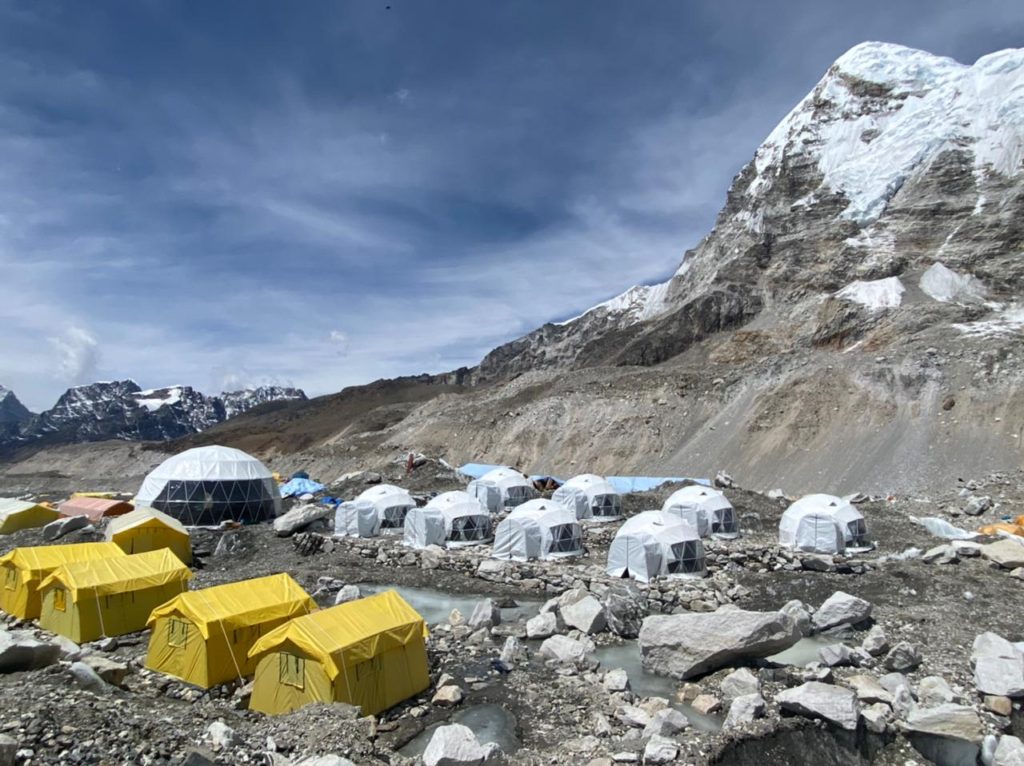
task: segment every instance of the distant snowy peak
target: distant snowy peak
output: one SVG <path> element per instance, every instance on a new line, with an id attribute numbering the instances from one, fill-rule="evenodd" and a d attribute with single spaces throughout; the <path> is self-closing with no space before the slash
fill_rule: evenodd
<path id="1" fill-rule="evenodd" d="M 877 219 L 909 176 L 948 149 L 972 151 L 976 175 L 982 177 L 994 173 L 1013 178 L 1024 169 L 1024 50 L 1006 50 L 983 57 L 971 67 L 921 51 L 884 43 L 863 43 L 840 57 L 810 94 L 775 128 L 755 155 L 756 174 L 747 191 L 752 197 L 760 197 L 785 173 L 786 159 L 806 154 L 816 159 L 826 192 L 841 192 L 849 203 L 842 216 L 863 226 Z M 760 220 L 749 210 L 743 211 L 753 224 Z M 813 191 L 804 202 L 812 203 L 816 195 Z"/>
<path id="2" fill-rule="evenodd" d="M 135 394 L 135 399 L 138 405 L 151 412 L 155 411 L 161 407 L 166 406 L 171 406 L 180 402 L 186 390 L 190 392 L 192 391 L 191 387 L 177 386 L 166 387 L 166 388 L 143 390 Z"/>
<path id="3" fill-rule="evenodd" d="M 0 386 L 0 428 L 8 427 L 26 422 L 31 418 L 32 414 L 17 398 L 13 391 L 3 386 Z"/>
<path id="4" fill-rule="evenodd" d="M 260 386 L 238 391 L 221 393 L 220 398 L 224 406 L 226 418 L 231 418 L 252 408 L 270 401 L 292 400 L 303 400 L 307 398 L 304 392 L 299 388 L 276 386 Z"/>
<path id="5" fill-rule="evenodd" d="M 609 300 L 594 306 L 582 314 L 557 324 L 564 326 L 571 324 L 592 314 L 601 313 L 608 315 L 615 315 L 622 325 L 644 321 L 657 316 L 665 311 L 667 294 L 670 281 L 653 285 L 635 285 L 623 293 Z"/>

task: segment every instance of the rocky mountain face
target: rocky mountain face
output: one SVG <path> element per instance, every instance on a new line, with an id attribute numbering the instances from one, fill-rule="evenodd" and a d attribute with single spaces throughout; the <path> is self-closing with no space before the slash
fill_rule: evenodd
<path id="1" fill-rule="evenodd" d="M 778 125 L 733 182 L 714 229 L 695 249 L 687 252 L 676 274 L 666 284 L 635 288 L 565 324 L 545 326 L 488 354 L 476 372 L 477 380 L 492 381 L 530 370 L 608 365 L 654 365 L 670 359 L 711 333 L 743 325 L 758 317 L 811 343 L 854 342 L 910 298 L 919 298 L 936 321 L 960 320 L 980 331 L 1021 324 L 1017 305 L 1024 268 L 1024 184 L 1024 50 L 995 52 L 970 67 L 920 51 L 882 43 L 864 43 L 841 57 L 802 102 Z"/>
<path id="2" fill-rule="evenodd" d="M 0 428 L 7 426 L 16 426 L 25 422 L 31 418 L 32 414 L 17 398 L 14 392 L 0 385 Z"/>
<path id="3" fill-rule="evenodd" d="M 300 389 L 272 386 L 223 393 L 219 396 L 207 396 L 189 386 L 175 386 L 157 389 L 143 390 L 132 380 L 100 382 L 68 389 L 52 408 L 33 416 L 14 397 L 13 402 L 24 411 L 17 421 L 11 420 L 0 445 L 9 449 L 23 446 L 76 443 L 111 439 L 134 440 L 167 440 L 197 433 L 268 401 L 306 399 L 305 395 Z M 12 396 L 8 391 L 0 403 L 0 412 Z M 11 411 L 15 416 L 19 412 L 12 407 Z"/>

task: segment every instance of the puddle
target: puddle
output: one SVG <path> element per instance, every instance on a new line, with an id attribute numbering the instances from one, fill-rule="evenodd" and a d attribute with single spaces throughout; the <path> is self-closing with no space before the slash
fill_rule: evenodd
<path id="1" fill-rule="evenodd" d="M 428 727 L 399 750 L 400 754 L 406 757 L 417 757 L 422 755 L 436 729 L 448 723 L 459 723 L 471 729 L 481 744 L 496 742 L 506 754 L 514 753 L 519 747 L 519 742 L 515 734 L 516 720 L 506 709 L 498 705 L 488 703 L 462 709 L 452 716 L 450 720 L 436 723 Z"/>
<path id="2" fill-rule="evenodd" d="M 488 596 L 481 595 L 451 594 L 436 589 L 406 586 L 394 586 L 370 584 L 359 584 L 362 595 L 369 595 L 391 589 L 396 590 L 425 620 L 428 626 L 447 621 L 452 609 L 457 608 L 468 619 L 477 603 Z M 524 601 L 516 597 L 517 608 L 500 609 L 503 622 L 511 622 L 521 619 L 528 619 L 539 613 L 541 602 Z"/>
<path id="3" fill-rule="evenodd" d="M 721 730 L 723 720 L 721 716 L 705 715 L 698 712 L 689 705 L 675 701 L 675 695 L 680 683 L 672 678 L 651 673 L 645 670 L 642 665 L 638 644 L 634 641 L 623 644 L 599 647 L 591 656 L 601 662 L 601 670 L 608 670 L 619 668 L 625 670 L 629 678 L 632 691 L 639 696 L 649 697 L 653 696 L 667 698 L 670 702 L 671 706 L 684 714 L 697 731 L 716 732 Z"/>
<path id="4" fill-rule="evenodd" d="M 777 664 L 795 666 L 804 666 L 812 662 L 819 661 L 818 652 L 822 647 L 843 643 L 832 638 L 820 636 L 811 636 L 803 638 L 790 648 L 781 652 L 765 658 L 769 661 Z"/>

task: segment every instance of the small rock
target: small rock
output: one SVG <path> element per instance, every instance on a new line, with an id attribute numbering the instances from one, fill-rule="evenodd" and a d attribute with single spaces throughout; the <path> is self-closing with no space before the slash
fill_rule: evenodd
<path id="1" fill-rule="evenodd" d="M 679 749 L 676 743 L 666 737 L 655 735 L 650 738 L 644 749 L 643 758 L 643 764 L 646 766 L 649 764 L 653 765 L 666 764 L 670 763 L 675 760 L 679 753 Z"/>
<path id="2" fill-rule="evenodd" d="M 910 672 L 918 667 L 921 663 L 922 659 L 917 649 L 909 643 L 904 641 L 897 644 L 892 648 L 883 661 L 883 667 L 891 671 L 902 673 Z"/>
<path id="3" fill-rule="evenodd" d="M 880 734 L 884 733 L 893 717 L 891 708 L 887 705 L 881 702 L 877 702 L 862 709 L 861 716 L 865 722 L 865 726 L 867 730 L 873 733 Z"/>
<path id="4" fill-rule="evenodd" d="M 236 735 L 234 730 L 221 721 L 215 721 L 208 726 L 206 734 L 215 753 L 221 751 L 231 748 L 236 743 Z"/>
<path id="5" fill-rule="evenodd" d="M 540 613 L 526 622 L 527 639 L 543 639 L 551 637 L 557 630 L 557 616 L 553 613 Z"/>
<path id="6" fill-rule="evenodd" d="M 868 632 L 862 643 L 861 647 L 872 656 L 877 657 L 887 653 L 890 647 L 887 637 L 881 626 L 875 624 Z"/>
<path id="7" fill-rule="evenodd" d="M 576 663 L 584 661 L 588 653 L 593 651 L 593 644 L 588 640 L 587 644 L 562 635 L 555 635 L 546 639 L 541 645 L 539 651 L 540 656 L 562 663 Z"/>
<path id="8" fill-rule="evenodd" d="M 980 555 L 1003 568 L 1011 570 L 1024 566 L 1024 545 L 1007 538 L 982 546 Z"/>
<path id="9" fill-rule="evenodd" d="M 993 758 L 993 766 L 1024 766 L 1024 743 L 1017 737 L 1009 735 L 1000 736 Z"/>
<path id="10" fill-rule="evenodd" d="M 460 724 L 447 724 L 435 730 L 422 756 L 424 766 L 479 766 L 484 763 L 490 752 L 481 745 L 468 727 Z"/>
<path id="11" fill-rule="evenodd" d="M 689 721 L 682 713 L 672 708 L 665 708 L 653 714 L 644 731 L 644 737 L 662 736 L 671 737 L 689 727 Z"/>
<path id="12" fill-rule="evenodd" d="M 918 685 L 918 699 L 924 705 L 929 706 L 933 706 L 954 701 L 954 694 L 948 683 L 942 677 L 936 676 L 929 676 L 922 679 Z"/>
<path id="13" fill-rule="evenodd" d="M 500 611 L 491 598 L 480 601 L 476 604 L 468 622 L 470 628 L 476 630 L 480 628 L 491 628 L 501 623 L 501 616 Z"/>
<path id="14" fill-rule="evenodd" d="M 715 696 L 708 694 L 701 694 L 692 701 L 691 707 L 699 713 L 705 715 L 709 715 L 718 712 L 721 707 L 721 701 Z"/>
<path id="15" fill-rule="evenodd" d="M 755 693 L 736 697 L 732 702 L 722 728 L 727 730 L 751 723 L 755 720 L 765 716 L 766 704 L 760 694 Z"/>
<path id="16" fill-rule="evenodd" d="M 610 692 L 621 692 L 628 691 L 630 686 L 627 672 L 620 668 L 610 670 L 606 672 L 602 680 L 603 687 Z"/>
<path id="17" fill-rule="evenodd" d="M 986 710 L 1000 716 L 1009 717 L 1013 711 L 1012 701 L 1009 697 L 996 695 L 983 695 L 983 705 Z"/>
<path id="18" fill-rule="evenodd" d="M 741 668 L 727 675 L 720 684 L 720 693 L 725 701 L 729 701 L 737 697 L 758 694 L 760 690 L 760 682 L 756 675 L 746 668 Z"/>
<path id="19" fill-rule="evenodd" d="M 446 685 L 437 690 L 431 700 L 431 704 L 441 707 L 453 707 L 459 704 L 463 700 L 464 694 L 460 687 L 453 685 Z"/>
<path id="20" fill-rule="evenodd" d="M 335 597 L 334 602 L 335 605 L 346 603 L 357 600 L 362 597 L 359 587 L 353 584 L 349 584 L 340 588 Z"/>
<path id="21" fill-rule="evenodd" d="M 636 706 L 628 705 L 624 705 L 617 708 L 615 712 L 615 718 L 625 725 L 635 728 L 645 728 L 650 724 L 652 719 L 650 714 L 644 710 Z"/>
<path id="22" fill-rule="evenodd" d="M 865 600 L 851 595 L 841 591 L 837 591 L 825 601 L 813 615 L 812 622 L 814 629 L 819 632 L 846 625 L 855 626 L 870 619 L 872 611 L 872 605 Z"/>
<path id="23" fill-rule="evenodd" d="M 784 711 L 826 720 L 844 729 L 852 731 L 856 729 L 859 716 L 859 706 L 854 692 L 837 686 L 812 681 L 795 688 L 784 690 L 777 695 L 776 700 Z"/>

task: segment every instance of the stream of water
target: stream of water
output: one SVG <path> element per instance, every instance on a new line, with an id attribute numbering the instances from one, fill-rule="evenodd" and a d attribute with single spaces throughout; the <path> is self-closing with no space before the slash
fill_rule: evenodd
<path id="1" fill-rule="evenodd" d="M 447 622 L 450 612 L 456 608 L 468 619 L 477 603 L 488 597 L 483 595 L 451 594 L 436 589 L 410 586 L 399 586 L 368 584 L 359 584 L 362 595 L 369 595 L 391 589 L 396 590 L 425 620 L 428 625 Z M 500 610 L 503 622 L 511 622 L 532 617 L 539 613 L 541 603 L 521 600 L 515 599 L 518 606 Z M 496 602 L 500 603 L 500 599 L 495 598 Z"/>

